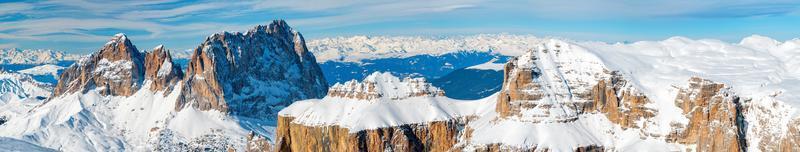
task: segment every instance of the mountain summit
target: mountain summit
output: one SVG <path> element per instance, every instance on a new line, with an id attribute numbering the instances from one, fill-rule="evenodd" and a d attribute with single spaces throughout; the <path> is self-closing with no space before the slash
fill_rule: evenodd
<path id="1" fill-rule="evenodd" d="M 100 87 L 103 88 L 102 94 L 107 95 L 116 95 L 129 96 L 139 89 L 142 85 L 144 70 L 144 57 L 125 35 L 121 33 L 115 35 L 111 40 L 104 45 L 102 49 L 88 57 L 80 60 L 75 64 L 63 72 L 53 93 L 53 98 L 61 95 L 80 91 L 83 92 Z"/>
<path id="2" fill-rule="evenodd" d="M 185 84 L 182 95 L 178 102 L 177 110 L 190 106 L 203 110 L 215 110 L 245 115 L 262 117 L 276 114 L 280 107 L 284 107 L 297 100 L 312 98 L 320 98 L 324 96 L 328 87 L 314 56 L 308 52 L 301 34 L 293 30 L 282 20 L 275 20 L 271 24 L 264 26 L 259 25 L 245 33 L 234 32 L 236 33 L 223 32 L 207 37 L 205 41 L 195 49 L 187 70 Z"/>

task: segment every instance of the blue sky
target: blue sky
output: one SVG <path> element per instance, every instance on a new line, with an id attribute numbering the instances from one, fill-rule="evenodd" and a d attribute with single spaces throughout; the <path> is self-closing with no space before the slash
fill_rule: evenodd
<path id="1" fill-rule="evenodd" d="M 660 40 L 675 36 L 683 36 L 691 38 L 712 38 L 737 43 L 742 37 L 757 34 L 783 40 L 800 37 L 800 1 L 794 0 L 583 0 L 560 1 L 474 0 L 454 0 L 450 1 L 418 0 L 389 1 L 381 0 L 300 0 L 266 1 L 182 1 L 171 0 L 110 2 L 78 0 L 61 0 L 57 1 L 0 1 L 0 48 L 52 49 L 75 53 L 89 53 L 97 50 L 116 33 L 126 33 L 140 49 L 148 49 L 163 43 L 168 49 L 175 50 L 193 49 L 208 35 L 222 31 L 244 31 L 258 24 L 265 24 L 274 19 L 283 19 L 309 39 L 336 36 L 369 35 L 416 35 L 427 36 L 505 33 L 514 34 L 531 34 L 544 37 L 560 37 L 578 40 L 587 40 L 611 42 L 648 40 Z"/>

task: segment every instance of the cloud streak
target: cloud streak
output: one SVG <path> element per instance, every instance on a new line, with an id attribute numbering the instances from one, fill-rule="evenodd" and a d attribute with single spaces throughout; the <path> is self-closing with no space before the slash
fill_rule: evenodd
<path id="1" fill-rule="evenodd" d="M 51 1 L 39 1 L 0 3 L 0 39 L 4 40 L 6 46 L 10 44 L 41 44 L 41 46 L 22 46 L 35 48 L 62 47 L 89 48 L 80 45 L 105 42 L 111 34 L 108 29 L 137 33 L 142 41 L 157 43 L 180 43 L 179 48 L 193 48 L 192 44 L 184 41 L 195 40 L 220 31 L 242 31 L 272 19 L 287 19 L 293 26 L 302 28 L 306 31 L 321 31 L 331 33 L 366 26 L 380 30 L 381 26 L 388 26 L 385 31 L 419 30 L 415 33 L 427 33 L 436 34 L 436 31 L 425 31 L 421 29 L 447 29 L 443 33 L 473 33 L 486 30 L 493 31 L 500 29 L 530 33 L 531 29 L 556 29 L 562 25 L 549 25 L 557 27 L 539 28 L 543 23 L 565 21 L 643 20 L 662 19 L 728 19 L 785 16 L 800 16 L 800 2 L 793 0 L 775 0 L 766 2 L 761 0 L 710 0 L 706 1 L 684 0 L 645 0 L 635 1 L 601 0 L 551 1 L 547 0 L 463 0 L 441 1 L 419 0 L 394 1 L 388 0 L 354 0 L 260 1 L 230 1 L 226 2 L 165 0 L 147 1 L 122 1 L 111 4 L 104 1 L 82 0 L 55 0 Z M 593 32 L 581 29 L 573 32 L 586 33 L 594 38 L 600 33 L 610 33 L 609 31 Z M 75 42 L 74 46 L 54 46 L 50 42 Z M 538 33 L 559 33 L 551 31 L 533 32 Z M 432 25 L 436 27 L 413 27 Z M 465 26 L 459 24 L 479 24 Z M 171 42 L 160 42 L 167 39 Z M 396 26 L 390 24 L 403 24 Z"/>

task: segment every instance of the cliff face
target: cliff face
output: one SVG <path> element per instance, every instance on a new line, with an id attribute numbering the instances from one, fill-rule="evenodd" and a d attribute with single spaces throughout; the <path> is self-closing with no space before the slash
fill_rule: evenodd
<path id="1" fill-rule="evenodd" d="M 640 93 L 636 93 L 630 84 L 622 76 L 615 72 L 612 72 L 611 77 L 607 79 L 601 80 L 592 88 L 591 98 L 594 103 L 590 105 L 583 111 L 592 112 L 598 112 L 603 114 L 612 122 L 619 125 L 623 128 L 641 128 L 642 126 L 637 125 L 637 121 L 654 117 L 657 111 L 646 106 L 647 103 L 653 104 L 647 97 Z"/>
<path id="2" fill-rule="evenodd" d="M 307 126 L 291 123 L 294 118 L 290 117 L 279 117 L 278 126 L 276 133 L 277 140 L 276 147 L 278 151 L 368 151 L 372 152 L 393 151 L 428 151 L 441 152 L 450 151 L 457 142 L 457 136 L 461 132 L 460 127 L 463 127 L 462 123 L 455 120 L 445 121 L 436 121 L 417 124 L 410 124 L 352 132 L 348 129 L 337 126 Z"/>
<path id="3" fill-rule="evenodd" d="M 181 80 L 177 75 L 181 73 L 180 67 L 170 65 L 175 65 L 167 52 L 161 49 L 157 49 L 145 55 L 138 50 L 124 34 L 117 34 L 99 51 L 86 58 L 82 59 L 75 64 L 65 70 L 60 77 L 52 96 L 56 97 L 75 92 L 84 92 L 93 89 L 102 88 L 101 94 L 105 95 L 120 96 L 130 96 L 142 87 L 145 79 L 153 80 L 151 89 L 156 90 L 161 90 L 172 87 L 175 82 Z M 171 66 L 166 70 L 160 70 L 162 66 Z M 159 71 L 163 73 L 159 77 Z"/>
<path id="4" fill-rule="evenodd" d="M 275 141 L 277 151 L 427 151 L 451 151 L 456 143 L 466 121 L 466 117 L 454 111 L 465 110 L 454 107 L 433 107 L 439 105 L 448 105 L 459 104 L 443 98 L 444 92 L 440 89 L 432 86 L 423 79 L 419 78 L 397 78 L 388 73 L 377 72 L 370 75 L 362 81 L 352 81 L 342 84 L 337 84 L 330 88 L 329 95 L 319 101 L 301 101 L 283 110 L 279 115 Z M 383 112 L 394 111 L 406 114 L 397 115 Z"/>
<path id="5" fill-rule="evenodd" d="M 696 77 L 689 79 L 689 88 L 681 89 L 677 95 L 676 100 L 676 105 L 682 109 L 685 116 L 690 120 L 688 126 L 679 130 L 671 139 L 683 144 L 695 144 L 698 151 L 744 151 L 746 146 L 745 131 L 745 124 L 743 116 L 743 108 L 739 98 L 730 92 L 728 87 L 723 84 L 714 82 Z"/>
<path id="6" fill-rule="evenodd" d="M 101 87 L 105 89 L 100 92 L 104 95 L 113 95 L 128 96 L 132 94 L 142 86 L 141 82 L 143 79 L 144 69 L 143 65 L 144 59 L 142 55 L 124 34 L 117 34 L 98 52 L 93 54 L 89 57 L 81 60 L 63 72 L 54 91 L 53 98 L 61 95 L 80 91 L 82 92 Z"/>
<path id="7" fill-rule="evenodd" d="M 177 104 L 175 108 L 179 110 L 189 105 L 202 110 L 216 110 L 249 116 L 267 116 L 275 114 L 281 107 L 289 105 L 293 101 L 311 98 L 319 98 L 325 95 L 327 86 L 313 55 L 308 52 L 301 34 L 294 31 L 282 20 L 277 20 L 266 26 L 258 26 L 245 33 L 220 33 L 210 36 L 199 46 L 195 49 L 188 66 L 185 78 L 185 86 Z"/>

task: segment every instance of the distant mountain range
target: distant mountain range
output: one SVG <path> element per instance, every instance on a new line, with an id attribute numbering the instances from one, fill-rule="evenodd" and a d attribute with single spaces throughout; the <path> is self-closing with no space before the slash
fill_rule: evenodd
<path id="1" fill-rule="evenodd" d="M 168 48 L 160 45 L 143 52 L 124 34 L 115 35 L 97 51 L 76 61 L 68 67 L 41 65 L 0 73 L 0 110 L 0 128 L 0 151 L 13 147 L 31 151 L 403 151 L 800 151 L 800 95 L 800 39 L 781 41 L 755 35 L 734 43 L 708 39 L 696 40 L 676 36 L 665 40 L 627 43 L 580 42 L 560 39 L 510 35 L 484 35 L 436 38 L 410 37 L 345 37 L 322 39 L 307 43 L 303 36 L 281 19 L 257 26 L 245 32 L 222 32 L 213 34 L 202 41 L 185 61 L 178 61 Z M 30 75 L 57 77 L 56 84 L 42 83 Z"/>
<path id="2" fill-rule="evenodd" d="M 46 50 L 22 50 L 14 48 L 15 49 L 0 49 L 0 64 L 54 64 L 60 61 L 69 60 L 75 60 L 80 59 L 81 55 L 72 54 L 68 54 L 60 51 Z"/>

